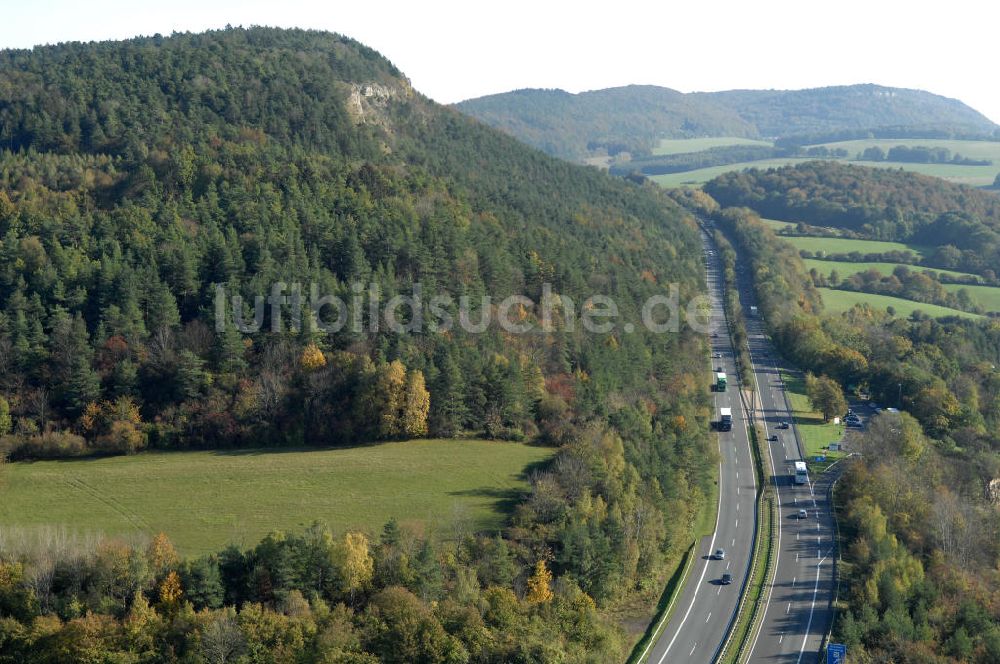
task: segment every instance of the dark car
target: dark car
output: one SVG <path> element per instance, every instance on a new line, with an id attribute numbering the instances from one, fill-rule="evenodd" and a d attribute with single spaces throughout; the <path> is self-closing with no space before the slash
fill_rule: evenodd
<path id="1" fill-rule="evenodd" d="M 723 585 L 730 585 L 733 580 L 732 574 L 728 573 L 724 573 L 721 578 L 720 583 Z"/>
<path id="2" fill-rule="evenodd" d="M 778 426 L 779 429 L 789 429 L 790 425 L 787 421 L 782 421 Z"/>
<path id="3" fill-rule="evenodd" d="M 772 442 L 777 442 L 778 440 L 778 436 L 776 435 L 772 435 L 767 439 Z"/>

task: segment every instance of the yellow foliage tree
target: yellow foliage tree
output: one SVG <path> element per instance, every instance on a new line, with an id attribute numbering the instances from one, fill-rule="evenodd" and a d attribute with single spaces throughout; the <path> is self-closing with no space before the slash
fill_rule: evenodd
<path id="1" fill-rule="evenodd" d="M 373 576 L 374 564 L 367 537 L 361 533 L 349 533 L 345 534 L 343 540 L 337 543 L 332 552 L 333 562 L 340 569 L 341 587 L 342 591 L 350 593 L 353 600 L 354 593 L 370 582 Z"/>
<path id="2" fill-rule="evenodd" d="M 409 373 L 407 379 L 405 401 L 402 414 L 401 423 L 402 433 L 408 437 L 417 437 L 426 435 L 428 430 L 427 421 L 430 408 L 430 394 L 426 388 L 423 372 L 416 370 Z"/>
<path id="3" fill-rule="evenodd" d="M 552 574 L 548 569 L 544 560 L 540 560 L 536 563 L 533 575 L 529 578 L 527 583 L 528 591 L 526 597 L 526 601 L 532 604 L 540 604 L 550 602 L 553 598 L 553 594 L 551 590 Z"/>
<path id="4" fill-rule="evenodd" d="M 299 360 L 301 368 L 307 371 L 313 371 L 324 367 L 327 363 L 326 357 L 318 346 L 313 343 L 311 343 L 304 348 Z"/>
<path id="5" fill-rule="evenodd" d="M 179 575 L 174 571 L 170 571 L 159 585 L 158 592 L 159 599 L 161 604 L 171 610 L 176 608 L 183 594 L 182 584 Z"/>
<path id="6" fill-rule="evenodd" d="M 376 385 L 379 408 L 379 434 L 384 437 L 393 437 L 402 434 L 401 418 L 406 392 L 406 368 L 398 359 L 390 363 L 382 366 L 379 370 Z"/>
<path id="7" fill-rule="evenodd" d="M 167 571 L 176 567 L 180 559 L 178 554 L 174 546 L 165 533 L 159 532 L 152 540 L 147 548 L 147 558 L 151 568 L 157 576 L 163 575 Z"/>

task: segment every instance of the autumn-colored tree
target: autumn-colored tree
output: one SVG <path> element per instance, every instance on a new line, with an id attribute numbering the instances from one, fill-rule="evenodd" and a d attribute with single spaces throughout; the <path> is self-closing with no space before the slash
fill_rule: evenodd
<path id="1" fill-rule="evenodd" d="M 806 377 L 806 390 L 813 408 L 821 412 L 825 421 L 829 421 L 832 417 L 845 414 L 847 407 L 847 402 L 842 389 L 836 381 L 826 376 L 815 376 L 809 373 Z"/>
<path id="2" fill-rule="evenodd" d="M 0 396 L 0 436 L 8 434 L 12 428 L 12 420 L 10 412 L 10 407 L 8 401 L 4 398 Z"/>
<path id="3" fill-rule="evenodd" d="M 311 343 L 305 347 L 299 359 L 299 363 L 302 369 L 307 372 L 311 372 L 326 366 L 327 362 L 326 358 L 321 349 L 315 344 Z"/>
<path id="4" fill-rule="evenodd" d="M 417 369 L 408 373 L 406 384 L 405 399 L 400 420 L 401 433 L 408 437 L 416 437 L 425 436 L 428 431 L 427 421 L 430 408 L 430 395 L 426 387 L 423 373 Z"/>
<path id="5" fill-rule="evenodd" d="M 137 652 L 148 652 L 154 649 L 154 635 L 159 628 L 160 617 L 150 605 L 147 599 L 142 591 L 138 591 L 135 595 L 128 613 L 123 624 L 125 634 L 130 650 Z"/>
<path id="6" fill-rule="evenodd" d="M 378 425 L 378 432 L 381 437 L 392 437 L 400 435 L 402 431 L 401 420 L 402 408 L 405 402 L 406 386 L 406 368 L 399 360 L 395 360 L 390 363 L 381 365 L 378 370 L 375 386 L 376 390 Z"/>
<path id="7" fill-rule="evenodd" d="M 553 598 L 553 594 L 551 589 L 552 575 L 548 569 L 544 560 L 541 559 L 536 562 L 533 575 L 527 580 L 527 588 L 526 601 L 532 604 L 540 604 L 550 602 Z"/>
<path id="8" fill-rule="evenodd" d="M 158 587 L 158 595 L 160 603 L 168 612 L 174 611 L 177 607 L 183 594 L 182 584 L 179 576 L 176 571 L 170 571 L 164 579 L 160 583 Z"/>
<path id="9" fill-rule="evenodd" d="M 331 554 L 334 563 L 340 571 L 340 587 L 342 591 L 350 594 L 352 601 L 355 593 L 371 581 L 374 571 L 374 562 L 370 552 L 369 542 L 365 534 L 348 532 L 332 549 Z"/>
<path id="10" fill-rule="evenodd" d="M 155 575 L 160 576 L 173 569 L 179 564 L 180 558 L 173 544 L 165 533 L 160 532 L 152 539 L 147 548 L 147 558 L 151 569 Z"/>

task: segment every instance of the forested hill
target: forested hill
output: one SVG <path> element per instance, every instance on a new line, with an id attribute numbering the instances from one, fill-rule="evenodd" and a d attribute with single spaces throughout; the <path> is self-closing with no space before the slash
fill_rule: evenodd
<path id="1" fill-rule="evenodd" d="M 607 340 L 563 332 L 555 344 L 540 344 L 536 334 L 505 342 L 496 335 L 341 333 L 330 336 L 281 334 L 243 339 L 213 332 L 214 284 L 223 284 L 250 302 L 276 282 L 310 284 L 350 302 L 353 282 L 376 282 L 385 294 L 406 293 L 417 281 L 429 292 L 502 298 L 515 292 L 539 300 L 543 282 L 579 302 L 596 290 L 619 298 L 626 313 L 674 280 L 689 294 L 699 290 L 697 234 L 653 187 L 645 189 L 551 158 L 417 94 L 389 62 L 361 44 L 327 33 L 260 29 L 4 52 L 0 57 L 0 136 L 8 149 L 0 155 L 0 231 L 2 237 L 0 338 L 8 349 L 1 367 L 22 432 L 73 429 L 89 404 L 128 395 L 147 419 L 156 419 L 152 441 L 201 445 L 278 438 L 289 442 L 380 437 L 376 417 L 344 401 L 357 386 L 314 394 L 307 413 L 291 397 L 304 395 L 297 353 L 308 344 L 377 363 L 399 359 L 430 382 L 432 434 L 491 424 L 492 434 L 525 435 L 537 430 L 533 404 L 544 380 L 553 379 L 593 410 L 612 388 L 623 390 L 648 377 L 647 367 L 630 364 L 644 352 L 642 334 L 609 350 Z M 453 394 L 463 398 L 447 413 L 435 411 Z M 278 393 L 260 397 L 261 380 Z M 589 378 L 575 390 L 573 374 Z"/>
<path id="2" fill-rule="evenodd" d="M 664 87 L 637 85 L 571 94 L 560 90 L 520 90 L 463 101 L 456 105 L 459 110 L 505 131 L 531 145 L 566 159 L 582 159 L 601 151 L 613 155 L 624 151 L 636 156 L 648 155 L 661 138 L 720 136 L 778 139 L 797 144 L 866 137 L 870 131 L 880 136 L 975 137 L 994 136 L 998 126 L 979 113 L 959 101 L 923 91 L 868 85 L 843 86 L 800 90 L 743 90 L 685 94 Z"/>
<path id="3" fill-rule="evenodd" d="M 603 611 L 643 588 L 658 589 L 664 569 L 689 546 L 698 512 L 711 494 L 713 446 L 709 444 L 704 339 L 685 328 L 675 335 L 628 329 L 646 298 L 680 288 L 681 304 L 704 289 L 697 229 L 663 193 L 553 158 L 418 94 L 387 59 L 350 39 L 327 33 L 255 28 L 0 52 L 0 458 L 26 459 L 200 447 L 343 445 L 380 440 L 469 435 L 557 446 L 555 463 L 533 473 L 529 496 L 503 496 L 518 505 L 505 537 L 470 534 L 445 549 L 390 522 L 371 560 L 363 537 L 368 576 L 346 585 L 332 579 L 352 578 L 329 533 L 267 539 L 257 551 L 228 551 L 223 567 L 215 556 L 190 575 L 176 563 L 146 568 L 142 550 L 129 553 L 127 578 L 99 573 L 100 551 L 40 603 L 24 584 L 41 562 L 0 553 L 0 613 L 25 621 L 0 620 L 0 655 L 15 661 L 75 661 L 67 647 L 110 652 L 140 648 L 190 659 L 220 620 L 236 630 L 236 617 L 224 610 L 195 619 L 194 610 L 241 604 L 239 642 L 261 659 L 307 662 L 624 661 L 629 643 Z M 342 300 L 346 308 L 326 307 L 322 318 L 347 324 L 328 333 L 297 320 L 293 301 L 263 312 L 260 331 L 243 334 L 231 322 L 228 300 L 215 299 L 217 285 L 251 305 L 282 283 Z M 422 289 L 424 326 L 408 304 L 397 318 L 414 329 L 398 334 L 369 305 L 370 284 L 387 300 Z M 621 321 L 602 333 L 587 331 L 578 318 L 591 294 L 614 297 Z M 182 594 L 185 606 L 160 603 L 135 640 L 119 638 L 126 615 L 149 610 L 145 599 Z M 501 299 L 514 293 L 531 299 L 506 310 L 506 320 L 533 333 L 506 332 L 496 324 Z M 538 329 L 544 285 L 552 286 L 552 331 Z M 473 302 L 467 325 L 458 325 L 457 302 L 464 295 Z M 305 596 L 316 610 L 280 609 Z M 453 324 L 427 308 L 434 295 Z M 43 615 L 45 634 L 25 627 Z M 49 569 L 72 565 L 44 554 Z M 494 321 L 484 332 L 472 331 L 486 315 Z M 78 623 L 100 620 L 101 635 Z"/>
<path id="4" fill-rule="evenodd" d="M 708 135 L 754 137 L 759 132 L 731 109 L 663 87 L 634 85 L 573 94 L 560 90 L 523 89 L 464 101 L 456 105 L 459 110 L 550 154 L 568 159 L 580 159 L 600 148 L 614 155 L 623 151 L 639 154 L 648 154 L 659 137 L 680 137 Z"/>
<path id="5" fill-rule="evenodd" d="M 772 169 L 750 169 L 722 174 L 705 185 L 704 190 L 726 207 L 750 207 L 764 217 L 844 229 L 872 239 L 904 241 L 939 248 L 928 260 L 934 267 L 963 269 L 974 272 L 995 271 L 1000 261 L 1000 198 L 992 193 L 932 177 L 900 170 L 874 168 L 823 161 Z"/>
<path id="6" fill-rule="evenodd" d="M 992 135 L 998 127 L 983 115 L 960 101 L 921 90 L 888 87 L 868 84 L 795 90 L 738 90 L 693 94 L 737 113 L 763 136 L 776 138 L 815 135 L 820 136 L 862 130 L 882 129 L 884 133 L 894 130 L 905 136 L 947 134 Z"/>

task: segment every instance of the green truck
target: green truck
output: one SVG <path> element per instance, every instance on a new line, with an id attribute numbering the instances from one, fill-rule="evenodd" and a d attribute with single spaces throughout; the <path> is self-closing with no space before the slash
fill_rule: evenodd
<path id="1" fill-rule="evenodd" d="M 715 388 L 717 392 L 725 392 L 727 388 L 727 375 L 723 372 L 716 372 L 715 377 Z"/>

